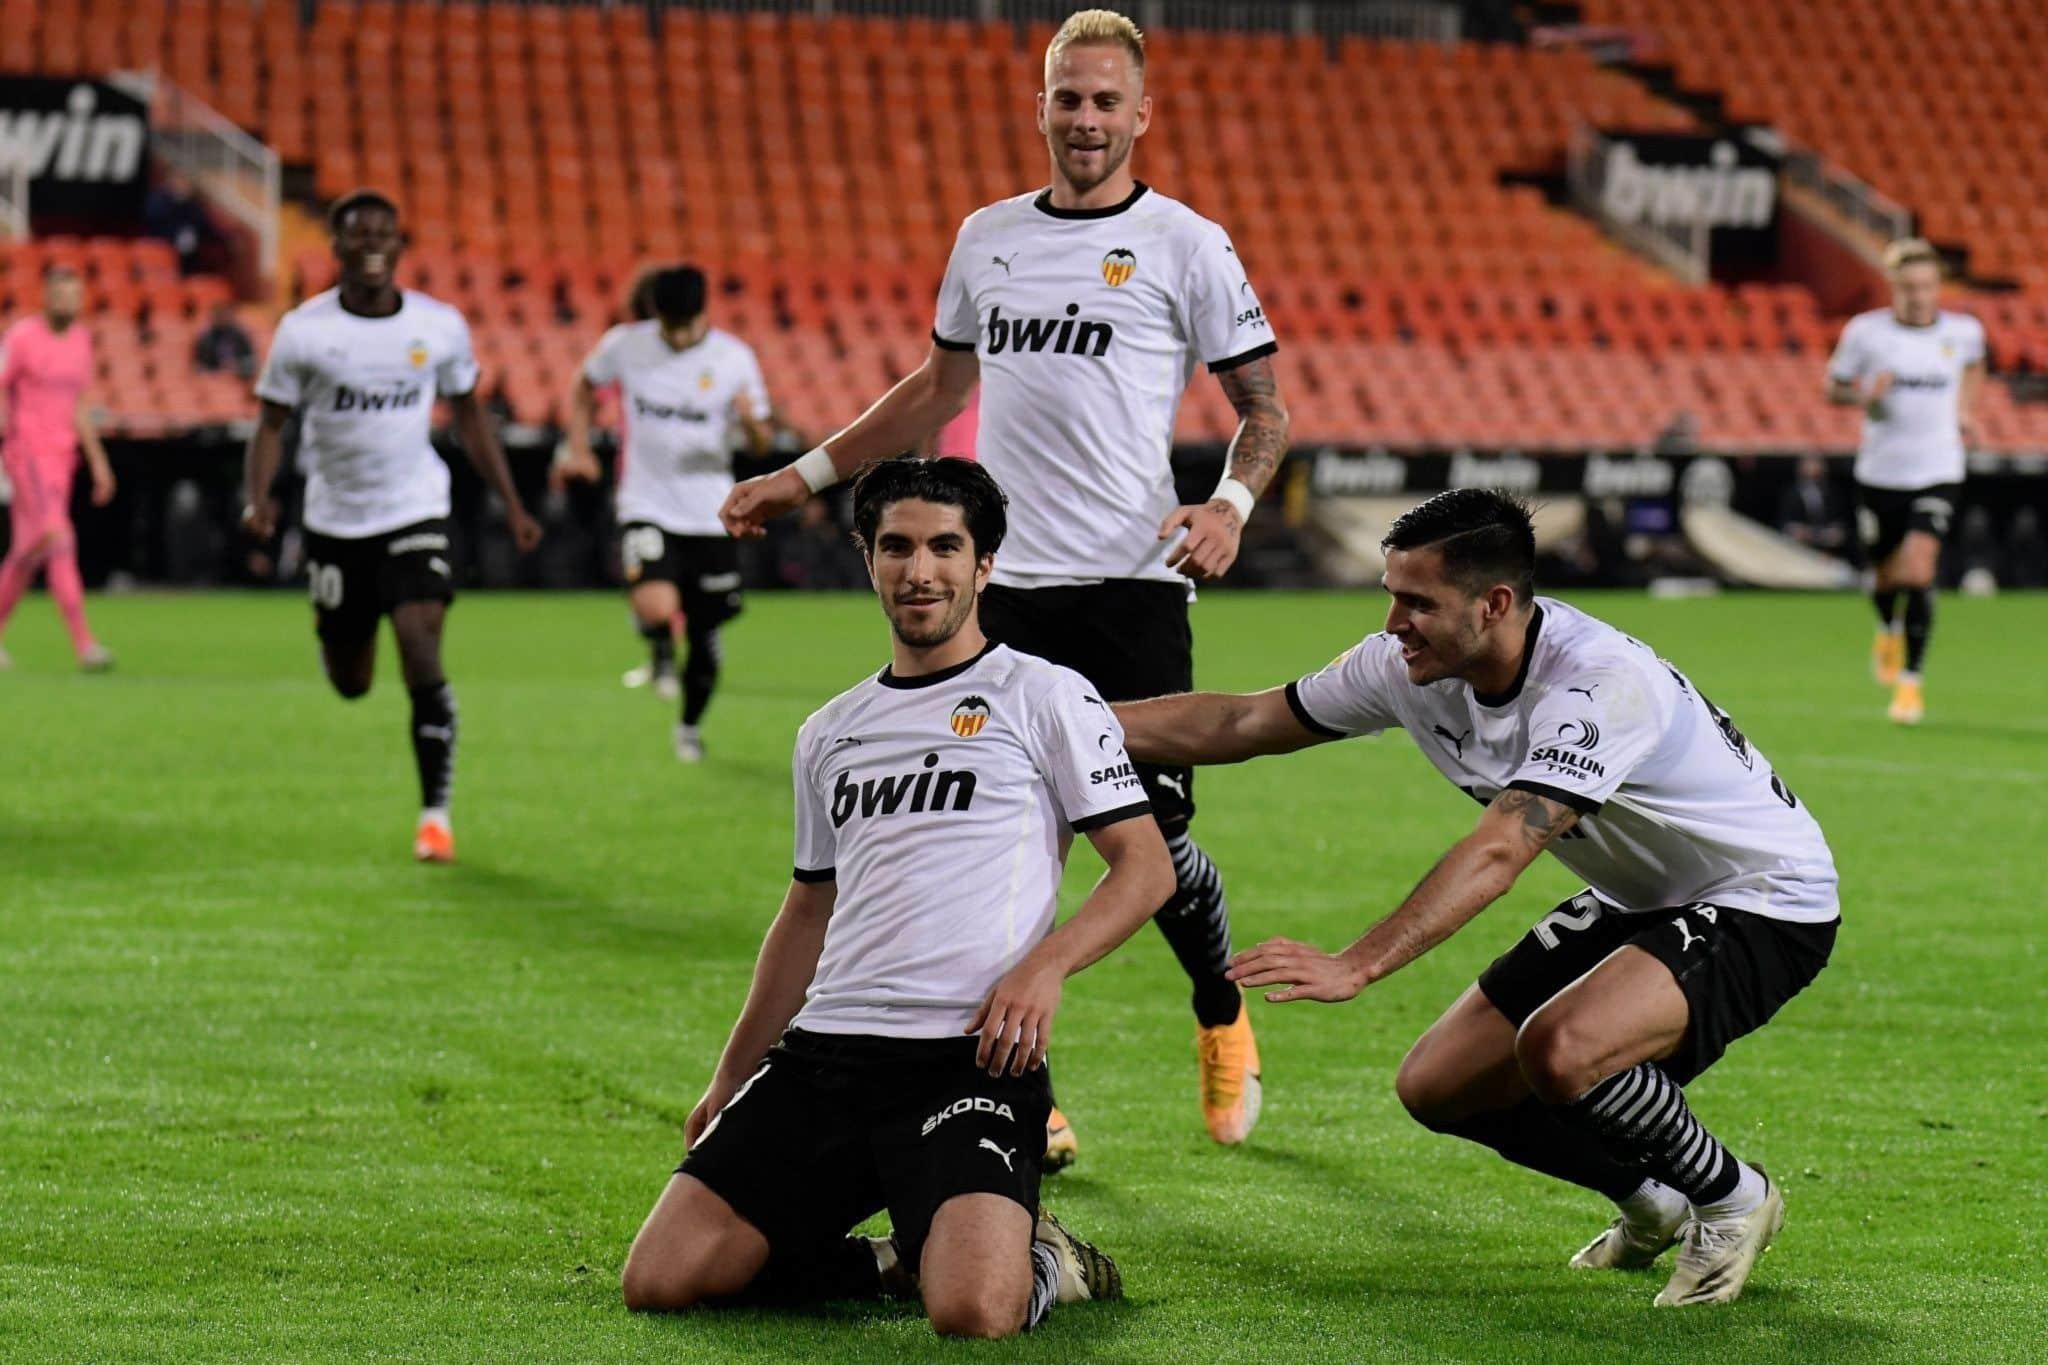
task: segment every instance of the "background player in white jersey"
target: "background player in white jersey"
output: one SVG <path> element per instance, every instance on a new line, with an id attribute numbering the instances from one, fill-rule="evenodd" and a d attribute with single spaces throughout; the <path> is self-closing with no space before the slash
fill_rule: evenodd
<path id="1" fill-rule="evenodd" d="M 1622 1214 L 1571 1262 L 1582 1269 L 1648 1265 L 1677 1239 L 1685 1242 L 1659 1305 L 1732 1300 L 1784 1216 L 1778 1187 L 1727 1151 L 1693 1116 L 1680 1089 L 1804 987 L 1828 961 L 1839 921 L 1835 864 L 1817 823 L 1726 715 L 1642 643 L 1560 602 L 1533 597 L 1534 540 L 1526 508 L 1507 494 L 1465 489 L 1431 499 L 1396 521 L 1387 539 L 1388 626 L 1300 682 L 1251 696 L 1189 695 L 1119 706 L 1133 756 L 1164 762 L 1225 763 L 1400 726 L 1449 779 L 1486 807 L 1474 831 L 1451 847 L 1397 909 L 1340 954 L 1277 938 L 1235 958 L 1232 977 L 1249 987 L 1277 987 L 1267 999 L 1345 1001 L 1442 942 L 1503 894 L 1545 848 L 1591 885 L 1547 914 L 1425 1033 L 1402 1064 L 1396 1088 L 1409 1111 L 1428 1127 L 1488 1145 L 1510 1160 L 1607 1195 Z"/>
<path id="2" fill-rule="evenodd" d="M 743 340 L 708 324 L 705 276 L 693 266 L 658 271 L 645 287 L 653 318 L 611 328 L 587 358 L 571 392 L 564 476 L 595 481 L 602 474 L 589 442 L 599 388 L 619 384 L 623 427 L 616 498 L 622 565 L 636 622 L 652 653 L 647 674 L 662 695 L 674 696 L 673 621 L 679 607 L 685 615 L 686 651 L 681 680 L 682 710 L 674 741 L 677 758 L 694 763 L 704 756 L 699 726 L 717 682 L 721 657 L 720 627 L 741 611 L 740 567 L 734 543 L 719 522 L 718 509 L 732 486 L 732 459 L 738 434 L 759 454 L 771 441 L 767 392 L 755 353 Z"/>
<path id="3" fill-rule="evenodd" d="M 863 463 L 921 446 L 960 411 L 980 381 L 977 455 L 1011 496 L 1012 540 L 982 607 L 989 636 L 1080 671 L 1111 701 L 1193 686 L 1187 581 L 1218 578 L 1233 564 L 1245 520 L 1285 454 L 1287 423 L 1269 358 L 1276 348 L 1261 306 L 1225 230 L 1135 180 L 1129 156 L 1151 121 L 1141 34 L 1123 15 L 1094 9 L 1071 16 L 1048 47 L 1037 121 L 1050 152 L 1051 187 L 990 205 L 963 221 L 940 291 L 933 347 L 925 363 L 852 424 L 784 471 L 739 485 L 723 515 L 734 534 L 748 534 Z M 1212 1138 L 1234 1144 L 1249 1136 L 1261 1099 L 1257 1046 L 1237 988 L 1226 976 L 1230 947 L 1226 900 L 1217 867 L 1191 838 L 1193 772 L 1184 766 L 1139 765 L 1175 865 L 1178 885 L 1155 919 L 1193 983 L 1202 1107 Z M 1241 417 L 1223 481 L 1207 503 L 1178 506 L 1169 462 L 1176 407 L 1197 367 L 1213 371 Z M 1056 1167 L 1073 1156 L 1072 1133 L 1057 1114 L 1049 1142 Z"/>
<path id="4" fill-rule="evenodd" d="M 685 1126 L 690 1150 L 637 1237 L 623 1274 L 626 1302 L 636 1309 L 678 1309 L 733 1295 L 830 1297 L 877 1293 L 885 1266 L 918 1278 L 932 1326 L 944 1335 L 1003 1336 L 1039 1322 L 1055 1300 L 1116 1296 L 1121 1282 L 1109 1258 L 1071 1237 L 1037 1206 L 1049 1093 L 1043 1066 L 1064 979 L 1128 939 L 1172 886 L 1172 867 L 1109 710 L 1079 675 L 984 639 L 976 610 L 1005 531 L 1002 495 L 984 468 L 956 459 L 877 463 L 855 485 L 855 527 L 893 637 L 893 663 L 822 707 L 802 727 L 795 746 L 795 873 L 712 1083 Z M 1109 870 L 1074 916 L 1053 929 L 1064 859 L 1075 831 L 1087 833 Z M 894 1238 L 872 1246 L 847 1230 L 887 1206 Z"/>
<path id="5" fill-rule="evenodd" d="M 1894 297 L 1891 307 L 1859 314 L 1848 322 L 1827 369 L 1827 397 L 1833 403 L 1863 407 L 1866 418 L 1854 468 L 1860 538 L 1874 576 L 1873 595 L 1880 623 L 1873 651 L 1873 671 L 1879 683 L 1894 688 L 1888 716 L 1900 724 L 1918 724 L 1924 713 L 1921 672 L 1933 621 L 1934 590 L 1941 546 L 1955 515 L 1965 471 L 1966 448 L 1975 438 L 1973 414 L 1984 371 L 1985 336 L 1976 318 L 1938 308 L 1942 263 L 1932 246 L 1920 239 L 1903 239 L 1888 246 L 1884 261 Z"/>
<path id="6" fill-rule="evenodd" d="M 461 446 L 488 486 L 502 501 L 512 539 L 522 553 L 539 543 L 541 528 L 525 510 L 475 390 L 479 374 L 466 322 L 457 310 L 416 290 L 400 291 L 393 275 L 405 241 L 395 204 L 375 191 L 356 191 L 333 204 L 328 221 L 340 270 L 340 285 L 291 309 L 280 322 L 256 390 L 263 408 L 246 457 L 244 526 L 261 541 L 276 533 L 279 510 L 269 493 L 281 457 L 283 428 L 295 410 L 303 415 L 301 461 L 309 473 L 304 505 L 307 570 L 326 675 L 340 696 L 355 700 L 371 689 L 379 621 L 389 615 L 411 704 L 410 732 L 422 795 L 413 851 L 420 861 L 451 862 L 455 854 L 449 810 L 457 725 L 455 698 L 441 667 L 441 636 L 453 585 L 448 469 L 430 442 L 435 398 L 449 398 Z"/>

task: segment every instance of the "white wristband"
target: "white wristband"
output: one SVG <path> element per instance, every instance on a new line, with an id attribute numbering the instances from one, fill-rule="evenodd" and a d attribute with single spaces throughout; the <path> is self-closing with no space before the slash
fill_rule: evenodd
<path id="1" fill-rule="evenodd" d="M 1256 502 L 1256 496 L 1247 485 L 1226 474 L 1212 494 L 1211 499 L 1227 501 L 1238 513 L 1241 524 L 1247 524 Z"/>
<path id="2" fill-rule="evenodd" d="M 819 493 L 839 482 L 840 475 L 835 464 L 822 444 L 805 453 L 791 465 L 811 493 Z"/>

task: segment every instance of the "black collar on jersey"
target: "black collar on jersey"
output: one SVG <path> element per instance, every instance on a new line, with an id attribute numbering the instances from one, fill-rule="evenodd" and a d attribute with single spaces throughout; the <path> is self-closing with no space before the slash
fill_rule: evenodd
<path id="1" fill-rule="evenodd" d="M 885 667 L 875 678 L 881 685 L 895 689 L 914 689 L 932 686 L 951 680 L 975 666 L 997 646 L 997 641 L 988 641 L 982 650 L 970 659 L 933 673 L 904 677 L 893 674 L 892 667 Z"/>
<path id="2" fill-rule="evenodd" d="M 1518 672 L 1509 688 L 1503 693 L 1492 695 L 1484 694 L 1474 691 L 1474 700 L 1484 707 L 1495 708 L 1507 705 L 1517 699 L 1523 690 L 1537 644 L 1543 617 L 1540 605 L 1533 605 L 1531 618 L 1526 630 L 1523 655 Z"/>
<path id="3" fill-rule="evenodd" d="M 1134 189 L 1124 200 L 1112 206 L 1090 209 L 1062 209 L 1052 205 L 1050 188 L 1042 192 L 1033 202 L 1035 207 L 1044 214 L 1058 219 L 1073 220 L 1101 219 L 1121 214 L 1132 206 L 1148 192 L 1149 186 L 1142 182 L 1134 182 Z"/>
<path id="4" fill-rule="evenodd" d="M 358 312 L 348 307 L 340 290 L 337 286 L 336 295 L 337 305 L 345 315 L 366 320 L 386 320 L 400 316 L 404 312 L 406 305 L 405 290 L 395 289 L 398 299 L 398 305 L 392 312 L 385 314 L 368 314 Z"/>

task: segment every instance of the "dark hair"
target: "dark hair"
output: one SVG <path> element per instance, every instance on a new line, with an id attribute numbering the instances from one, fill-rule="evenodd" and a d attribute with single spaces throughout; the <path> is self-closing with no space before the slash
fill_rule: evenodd
<path id="1" fill-rule="evenodd" d="M 674 325 L 691 321 L 704 312 L 706 297 L 706 281 L 702 271 L 692 266 L 680 266 L 662 270 L 654 275 L 649 285 L 648 299 L 654 315 L 667 325 Z"/>
<path id="2" fill-rule="evenodd" d="M 1471 596 L 1478 596 L 1499 583 L 1511 587 L 1518 602 L 1528 602 L 1534 593 L 1535 544 L 1529 504 L 1515 495 L 1492 489 L 1462 488 L 1432 496 L 1395 520 L 1380 545 L 1385 550 L 1437 549 L 1442 557 L 1446 577 Z"/>
<path id="3" fill-rule="evenodd" d="M 343 196 L 331 205 L 327 217 L 328 227 L 331 235 L 339 235 L 347 216 L 362 209 L 381 209 L 391 214 L 395 221 L 399 216 L 399 210 L 395 201 L 380 191 L 365 188 L 355 190 Z"/>
<path id="4" fill-rule="evenodd" d="M 661 273 L 662 267 L 649 266 L 642 269 L 633 281 L 627 302 L 632 321 L 651 321 L 655 316 L 652 294 L 654 280 Z"/>
<path id="5" fill-rule="evenodd" d="M 973 461 L 949 457 L 905 457 L 871 462 L 860 471 L 853 484 L 854 534 L 864 553 L 871 553 L 878 524 L 887 505 L 913 499 L 958 507 L 967 526 L 977 558 L 996 553 L 1006 533 L 1006 498 L 986 468 Z"/>

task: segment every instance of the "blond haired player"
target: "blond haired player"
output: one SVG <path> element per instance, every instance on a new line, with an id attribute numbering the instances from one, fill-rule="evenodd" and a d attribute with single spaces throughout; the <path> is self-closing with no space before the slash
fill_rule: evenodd
<path id="1" fill-rule="evenodd" d="M 1866 418 L 1854 468 L 1860 539 L 1873 574 L 1873 597 L 1881 623 L 1872 654 L 1878 682 L 1894 689 L 1888 714 L 1896 724 L 1918 724 L 1924 712 L 1920 672 L 1932 628 L 1934 589 L 1940 549 L 1954 517 L 1965 469 L 1966 445 L 1975 438 L 1973 413 L 1984 370 L 1985 332 L 1975 317 L 1939 309 L 1942 266 L 1934 247 L 1922 239 L 1901 239 L 1888 246 L 1883 260 L 1893 295 L 1891 306 L 1859 314 L 1847 323 L 1828 368 L 1826 394 L 1831 403 L 1863 407 Z"/>
<path id="2" fill-rule="evenodd" d="M 1050 157 L 1050 186 L 989 205 L 964 219 L 945 272 L 928 359 L 851 424 L 785 470 L 737 485 L 720 514 L 733 535 L 751 535 L 866 462 L 919 447 L 962 410 L 978 380 L 982 392 L 976 455 L 1010 494 L 1011 535 L 983 600 L 981 621 L 990 638 L 1081 673 L 1105 702 L 1188 690 L 1193 684 L 1189 582 L 1221 578 L 1236 558 L 1244 524 L 1285 454 L 1288 421 L 1272 369 L 1273 333 L 1226 231 L 1134 178 L 1131 155 L 1152 119 L 1142 34 L 1121 14 L 1093 9 L 1072 15 L 1049 44 L 1035 115 Z M 1193 774 L 1189 766 L 1136 765 L 1176 867 L 1176 890 L 1154 918 L 1192 981 L 1201 1105 L 1214 1140 L 1244 1142 L 1259 1114 L 1259 1053 L 1238 987 L 1227 978 L 1230 942 L 1224 887 L 1215 865 L 1191 837 Z M 1169 465 L 1175 414 L 1188 381 L 1206 365 L 1241 417 L 1224 477 L 1208 501 L 1180 506 Z M 1074 1155 L 1072 1130 L 1056 1110 L 1048 1132 L 1048 1164 L 1056 1170 Z"/>

